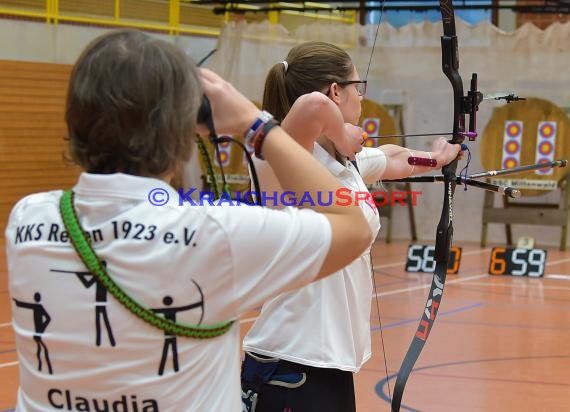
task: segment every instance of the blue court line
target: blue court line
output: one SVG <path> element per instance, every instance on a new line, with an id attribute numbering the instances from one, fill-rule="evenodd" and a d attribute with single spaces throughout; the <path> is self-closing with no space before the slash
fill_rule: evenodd
<path id="1" fill-rule="evenodd" d="M 398 322 L 390 323 L 381 327 L 379 326 L 372 327 L 371 330 L 374 331 L 382 329 L 384 330 L 401 326 L 412 323 L 416 323 L 419 322 L 418 317 L 410 318 Z M 483 303 L 475 303 L 470 305 L 458 308 L 443 312 L 442 311 L 438 312 L 438 316 L 441 317 L 447 316 L 462 312 L 484 306 Z"/>

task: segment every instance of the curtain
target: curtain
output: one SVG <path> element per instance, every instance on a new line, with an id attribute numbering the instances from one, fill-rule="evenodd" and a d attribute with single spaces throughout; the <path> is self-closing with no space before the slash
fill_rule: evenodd
<path id="1" fill-rule="evenodd" d="M 442 133 L 452 131 L 452 89 L 441 68 L 441 23 L 429 23 L 411 24 L 397 29 L 386 23 L 379 25 L 343 25 L 321 22 L 303 25 L 289 32 L 282 26 L 265 22 L 260 23 L 232 22 L 225 26 L 218 41 L 217 51 L 206 66 L 212 69 L 231 82 L 248 97 L 257 102 L 261 102 L 265 76 L 271 66 L 284 60 L 289 49 L 296 44 L 311 40 L 331 42 L 343 48 L 351 55 L 361 77 L 368 80 L 367 98 L 381 104 L 398 104 L 403 106 L 405 133 Z M 513 32 L 504 32 L 487 22 L 472 26 L 457 19 L 460 70 L 467 91 L 471 73 L 478 73 L 479 89 L 485 95 L 500 92 L 511 92 L 523 97 L 537 97 L 548 100 L 563 108 L 570 107 L 570 24 L 555 23 L 543 31 L 528 23 Z M 483 195 L 480 189 L 468 188 L 467 194 L 458 186 L 455 205 L 455 240 L 479 241 Z M 440 214 L 443 187 L 437 184 L 414 184 L 414 190 L 422 191 L 415 209 L 419 239 L 434 239 L 435 227 Z M 482 101 L 478 114 L 479 139 L 484 138 L 484 128 L 496 107 L 502 106 L 506 102 L 491 99 Z M 396 207 L 395 216 L 394 237 L 408 237 L 407 210 Z M 468 142 L 473 156 L 468 170 L 475 172 L 483 171 L 477 142 Z M 428 150 L 433 138 L 407 138 L 406 145 L 412 149 Z M 558 233 L 554 230 L 537 232 L 537 240 L 558 245 Z M 503 225 L 490 225 L 489 240 L 504 240 Z M 553 192 L 541 197 L 540 201 L 557 201 L 559 193 Z"/>

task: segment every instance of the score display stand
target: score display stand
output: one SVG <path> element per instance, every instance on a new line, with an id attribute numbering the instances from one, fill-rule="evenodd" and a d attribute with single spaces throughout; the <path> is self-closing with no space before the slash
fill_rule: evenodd
<path id="1" fill-rule="evenodd" d="M 536 249 L 495 247 L 492 249 L 489 266 L 489 274 L 496 276 L 506 275 L 536 277 L 543 277 L 546 265 L 547 251 L 543 249 Z"/>

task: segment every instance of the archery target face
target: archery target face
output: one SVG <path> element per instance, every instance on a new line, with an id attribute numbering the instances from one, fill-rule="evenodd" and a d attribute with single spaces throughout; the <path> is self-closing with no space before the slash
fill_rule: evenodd
<path id="1" fill-rule="evenodd" d="M 506 120 L 504 130 L 503 144 L 502 167 L 505 168 L 510 168 L 520 166 L 520 158 L 522 142 L 523 128 L 523 122 L 514 120 Z"/>
<path id="2" fill-rule="evenodd" d="M 553 121 L 543 121 L 538 123 L 537 132 L 536 154 L 535 159 L 535 163 L 551 162 L 554 160 L 556 136 L 557 132 L 557 123 Z M 549 175 L 553 174 L 553 168 L 537 169 L 535 173 L 539 175 Z"/>
<path id="3" fill-rule="evenodd" d="M 380 131 L 380 118 L 365 118 L 362 123 L 362 127 L 363 131 L 367 133 L 369 137 L 370 136 L 378 136 Z M 364 141 L 364 147 L 378 147 L 379 143 L 378 139 L 368 139 Z"/>
<path id="4" fill-rule="evenodd" d="M 246 149 L 248 153 L 252 156 L 254 156 L 254 152 L 253 137 L 246 139 L 245 144 Z M 247 166 L 248 165 L 247 158 L 245 153 L 243 153 L 243 161 L 242 159 L 243 164 Z"/>
<path id="5" fill-rule="evenodd" d="M 219 167 L 227 167 L 230 162 L 230 157 L 232 146 L 232 142 L 224 142 L 218 144 L 219 150 L 219 158 L 214 150 L 214 160 L 215 164 Z M 224 135 L 219 137 L 225 137 Z"/>

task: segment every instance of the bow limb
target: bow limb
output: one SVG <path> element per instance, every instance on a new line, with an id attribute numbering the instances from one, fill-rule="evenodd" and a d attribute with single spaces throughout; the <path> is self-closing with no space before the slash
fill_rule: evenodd
<path id="1" fill-rule="evenodd" d="M 436 264 L 434 273 L 425 307 L 420 320 L 419 325 L 397 375 L 391 405 L 392 412 L 399 412 L 405 386 L 409 376 L 428 338 L 436 318 L 440 306 L 445 284 L 453 234 L 453 200 L 456 184 L 456 174 L 458 159 L 441 168 L 444 178 L 444 196 L 441 216 L 437 228 L 434 259 Z M 458 48 L 452 0 L 440 0 L 440 6 L 443 24 L 443 34 L 441 38 L 442 52 L 442 70 L 450 81 L 453 89 L 453 136 L 449 143 L 456 144 L 461 144 L 465 136 L 465 114 L 470 113 L 469 132 L 475 132 L 475 114 L 480 98 L 480 93 L 476 91 L 477 86 L 476 75 L 472 77 L 470 93 L 464 98 L 463 89 L 463 83 L 458 71 L 459 65 Z"/>

